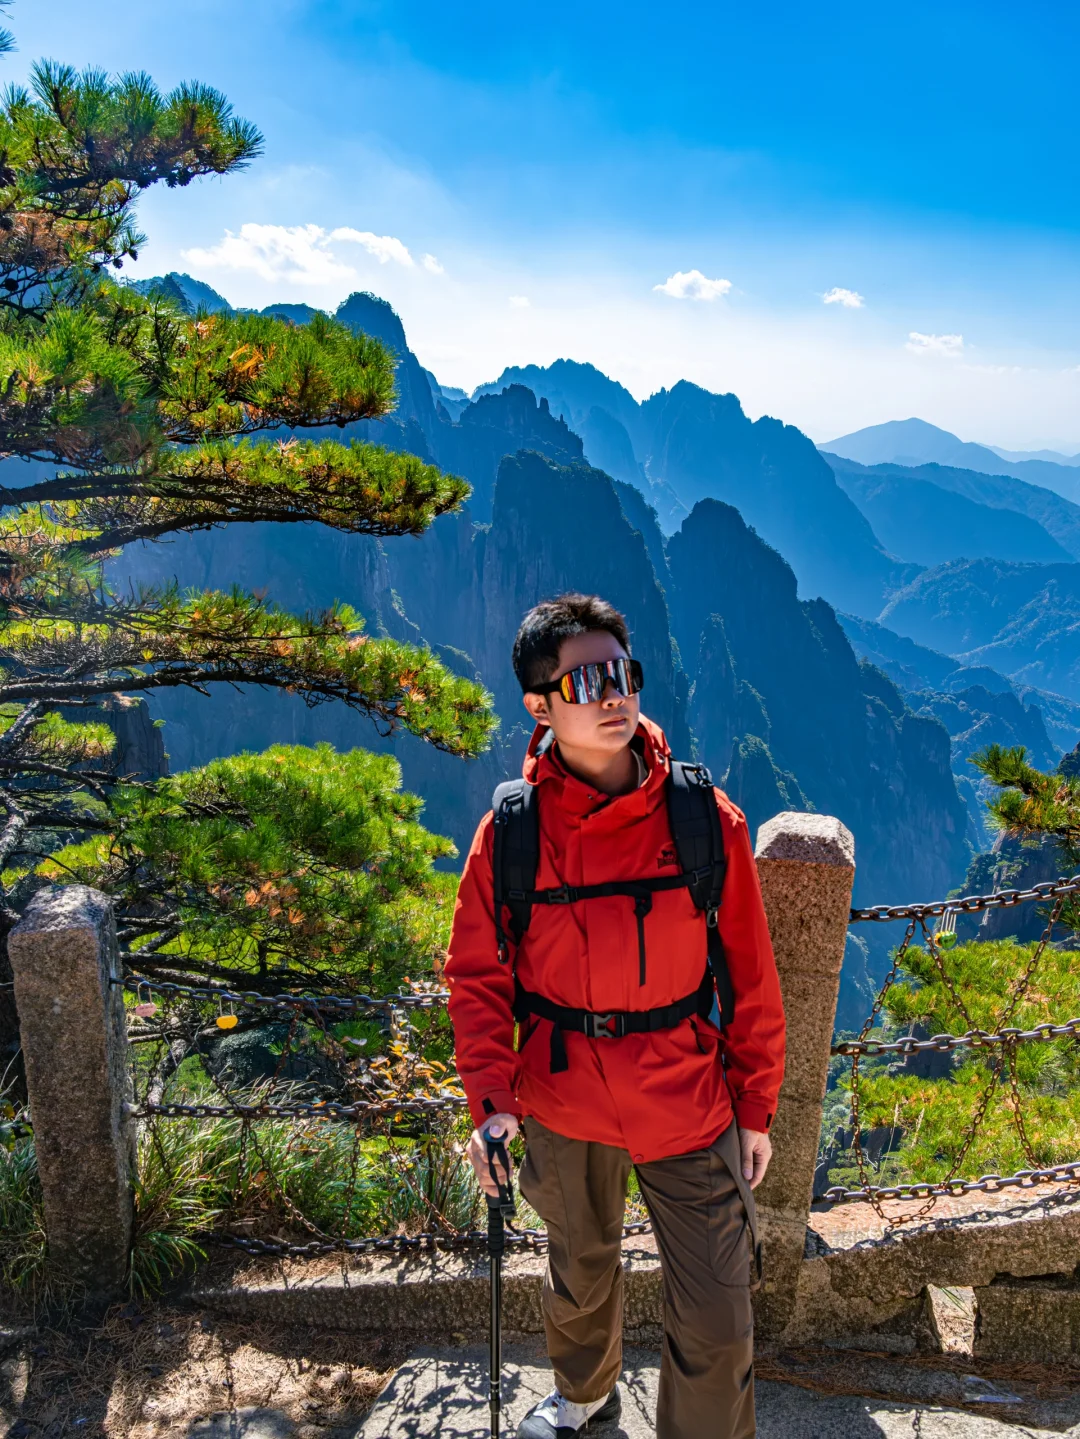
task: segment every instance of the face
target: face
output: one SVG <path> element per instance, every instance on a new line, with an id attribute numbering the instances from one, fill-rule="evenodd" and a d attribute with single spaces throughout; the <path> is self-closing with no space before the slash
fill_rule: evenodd
<path id="1" fill-rule="evenodd" d="M 640 711 L 639 695 L 623 697 L 609 681 L 602 700 L 582 705 L 568 704 L 558 692 L 543 696 L 529 693 L 523 696 L 524 704 L 534 721 L 551 726 L 559 746 L 565 750 L 585 750 L 613 754 L 627 745 L 637 729 Z M 560 649 L 558 666 L 551 679 L 557 679 L 578 665 L 627 657 L 627 652 L 615 637 L 606 631 L 595 631 L 575 636 L 563 642 Z"/>

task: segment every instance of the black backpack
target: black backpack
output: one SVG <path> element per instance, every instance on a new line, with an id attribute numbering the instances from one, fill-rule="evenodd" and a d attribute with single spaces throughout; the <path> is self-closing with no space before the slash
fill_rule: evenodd
<path id="1" fill-rule="evenodd" d="M 707 968 L 693 1010 L 707 1018 L 719 1000 L 721 1028 L 730 1023 L 735 1007 L 735 997 L 717 922 L 726 870 L 722 830 L 709 771 L 705 766 L 672 760 L 667 785 L 667 803 L 670 828 L 682 873 L 585 886 L 561 886 L 543 891 L 535 888 L 539 857 L 539 818 L 536 787 L 521 779 L 501 783 L 493 793 L 493 880 L 495 923 L 500 963 L 510 961 L 509 938 L 518 946 L 528 929 L 535 904 L 566 904 L 623 894 L 634 899 L 639 941 L 639 984 L 645 981 L 644 921 L 652 906 L 652 894 L 658 891 L 686 887 L 703 917 L 707 938 Z M 534 1013 L 555 1020 L 552 1042 L 552 1069 L 567 1067 L 559 1027 L 577 1029 L 594 1037 L 612 1037 L 635 1030 L 665 1028 L 678 1006 L 602 1017 L 560 1007 L 518 988 L 517 1017 L 521 1020 Z M 618 1021 L 617 1027 L 599 1025 L 598 1021 Z M 509 913 L 509 926 L 503 924 L 504 911 Z"/>

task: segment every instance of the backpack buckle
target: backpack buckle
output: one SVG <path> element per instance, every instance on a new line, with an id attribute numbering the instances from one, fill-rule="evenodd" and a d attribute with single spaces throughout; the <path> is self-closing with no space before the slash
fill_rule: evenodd
<path id="1" fill-rule="evenodd" d="M 549 889 L 546 894 L 546 903 L 554 905 L 567 905 L 572 902 L 569 885 L 565 883 L 560 886 L 555 888 Z"/>
<path id="2" fill-rule="evenodd" d="M 712 905 L 706 909 L 706 922 L 708 928 L 715 929 L 718 923 L 718 906 Z"/>
<path id="3" fill-rule="evenodd" d="M 586 1016 L 586 1035 L 591 1038 L 598 1039 L 610 1039 L 621 1037 L 621 1021 L 618 1013 L 598 1014 L 589 1012 Z"/>

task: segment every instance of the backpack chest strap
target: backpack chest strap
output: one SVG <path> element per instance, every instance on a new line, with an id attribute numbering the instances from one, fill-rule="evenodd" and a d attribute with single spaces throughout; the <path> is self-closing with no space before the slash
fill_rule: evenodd
<path id="1" fill-rule="evenodd" d="M 710 875 L 711 869 L 707 867 L 701 870 L 682 872 L 676 875 L 648 877 L 630 881 L 613 881 L 590 885 L 575 886 L 566 884 L 552 888 L 536 890 L 523 890 L 507 889 L 506 896 L 507 900 L 530 905 L 567 905 L 591 899 L 624 896 L 635 898 L 659 892 L 691 887 Z"/>

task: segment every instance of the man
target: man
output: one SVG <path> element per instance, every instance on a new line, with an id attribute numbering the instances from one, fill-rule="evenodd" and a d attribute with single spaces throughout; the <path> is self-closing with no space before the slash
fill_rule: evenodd
<path id="1" fill-rule="evenodd" d="M 487 1165 L 485 1136 L 513 1139 L 523 1122 L 526 1146 L 519 1187 L 548 1226 L 549 1261 L 543 1299 L 546 1336 L 557 1387 L 520 1425 L 517 1439 L 568 1439 L 618 1415 L 623 1284 L 621 1235 L 628 1178 L 633 1167 L 654 1228 L 664 1280 L 665 1320 L 657 1420 L 658 1439 L 745 1439 L 755 1433 L 752 1364 L 753 1189 L 764 1175 L 772 1151 L 768 1135 L 783 1072 L 785 1017 L 745 819 L 720 791 L 705 791 L 719 814 L 725 868 L 718 912 L 698 909 L 681 866 L 668 810 L 672 760 L 660 728 L 640 715 L 641 666 L 631 659 L 626 619 L 600 597 L 571 594 L 540 604 L 526 615 L 514 643 L 513 662 L 535 730 L 523 769 L 540 820 L 536 890 L 557 892 L 532 906 L 524 932 L 494 900 L 492 813 L 481 821 L 462 875 L 446 970 L 458 1066 L 476 1126 L 468 1151 L 485 1192 L 496 1193 Z M 724 964 L 731 983 L 721 1032 L 714 988 Z M 605 891 L 570 899 L 564 885 Z"/>

